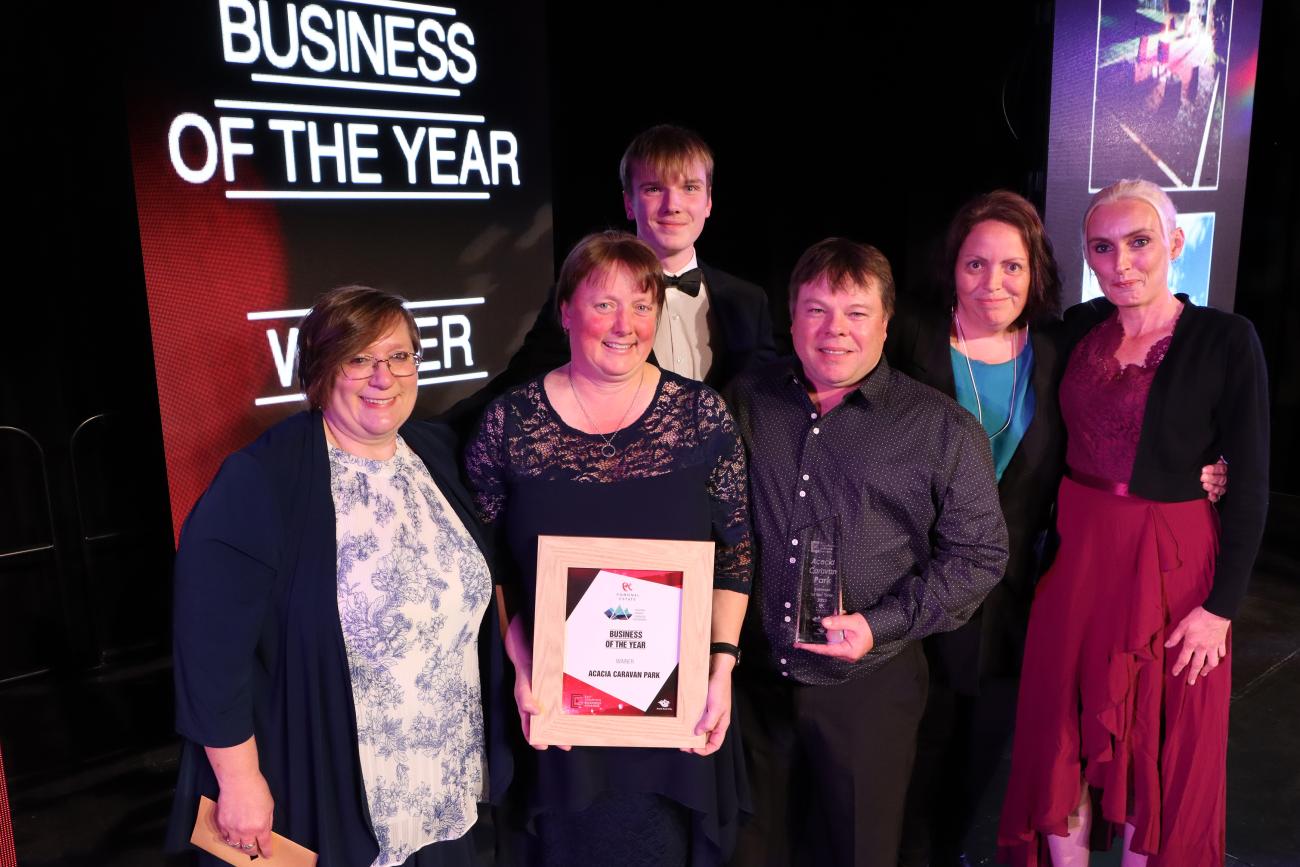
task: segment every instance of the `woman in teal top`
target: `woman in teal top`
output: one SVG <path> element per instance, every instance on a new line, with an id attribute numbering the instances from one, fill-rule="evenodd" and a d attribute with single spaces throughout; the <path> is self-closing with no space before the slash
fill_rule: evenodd
<path id="1" fill-rule="evenodd" d="M 1000 482 L 1034 415 L 1036 406 L 1035 393 L 1030 381 L 1034 366 L 1033 343 L 1025 339 L 1017 355 L 1009 361 L 991 363 L 971 358 L 955 346 L 950 346 L 956 401 L 978 418 L 990 440 L 996 476 Z"/>
<path id="2" fill-rule="evenodd" d="M 890 323 L 886 352 L 892 366 L 952 396 L 978 419 L 990 439 L 1009 538 L 1010 555 L 1005 576 L 968 623 L 953 632 L 931 636 L 925 643 L 931 669 L 930 698 L 918 738 L 918 753 L 907 807 L 901 864 L 958 865 L 977 804 L 992 777 L 1011 730 L 1024 636 L 1043 542 L 1050 526 L 1053 500 L 1063 467 L 1064 437 L 1055 396 L 1063 361 L 1056 345 L 1060 284 L 1050 243 L 1033 205 L 1013 192 L 996 191 L 970 201 L 959 210 L 949 227 L 941 277 L 947 296 L 940 310 L 899 312 Z"/>

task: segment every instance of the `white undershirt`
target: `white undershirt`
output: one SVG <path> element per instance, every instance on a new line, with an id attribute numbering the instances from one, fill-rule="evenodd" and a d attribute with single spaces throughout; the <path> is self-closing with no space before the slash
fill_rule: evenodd
<path id="1" fill-rule="evenodd" d="M 707 286 L 702 284 L 698 296 L 692 297 L 674 287 L 668 287 L 653 347 L 656 361 L 661 368 L 695 380 L 703 381 L 711 370 L 714 354 L 713 338 L 714 332 L 710 322 L 710 308 Z M 678 274 L 698 267 L 698 258 L 694 254 L 690 261 Z"/>

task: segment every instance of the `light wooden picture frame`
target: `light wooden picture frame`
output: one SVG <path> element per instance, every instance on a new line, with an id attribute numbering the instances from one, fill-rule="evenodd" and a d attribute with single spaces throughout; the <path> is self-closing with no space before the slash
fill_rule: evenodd
<path id="1" fill-rule="evenodd" d="M 714 557 L 714 542 L 541 535 L 538 539 L 538 548 L 533 647 L 532 690 L 543 710 L 530 721 L 530 742 L 534 745 L 559 745 L 703 748 L 707 736 L 693 733 L 703 713 L 707 697 Z M 565 710 L 565 647 L 571 576 L 595 570 L 679 573 L 681 585 L 676 677 L 676 708 L 673 716 L 611 714 Z M 612 617 L 637 616 L 630 611 L 613 613 Z M 628 627 L 647 626 L 628 620 Z"/>

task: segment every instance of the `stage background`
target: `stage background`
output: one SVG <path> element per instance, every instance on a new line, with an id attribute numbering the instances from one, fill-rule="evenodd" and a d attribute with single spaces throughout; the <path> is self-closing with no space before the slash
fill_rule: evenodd
<path id="1" fill-rule="evenodd" d="M 431 415 L 478 386 L 504 364 L 532 320 L 531 299 L 549 283 L 552 267 L 549 135 L 543 7 L 527 0 L 492 0 L 458 8 L 401 2 L 291 4 L 230 0 L 178 3 L 161 1 L 130 6 L 125 97 L 173 521 L 175 533 L 224 458 L 274 422 L 305 407 L 295 372 L 297 323 L 322 290 L 357 282 L 395 292 L 410 301 L 423 340 L 418 415 Z"/>
<path id="2" fill-rule="evenodd" d="M 1171 284 L 1197 304 L 1233 311 L 1238 279 L 1238 260 L 1259 55 L 1260 0 L 1201 0 L 1171 4 L 1158 0 L 1098 0 L 1058 4 L 1053 37 L 1051 116 L 1045 222 L 1056 249 L 1068 303 L 1101 295 L 1095 279 L 1084 263 L 1080 221 L 1092 193 L 1123 177 L 1146 179 L 1165 189 L 1176 207 L 1187 245 L 1171 269 Z"/>

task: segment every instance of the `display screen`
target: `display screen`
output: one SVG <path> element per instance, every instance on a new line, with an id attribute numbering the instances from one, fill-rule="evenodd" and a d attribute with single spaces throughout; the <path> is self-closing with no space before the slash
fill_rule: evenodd
<path id="1" fill-rule="evenodd" d="M 534 317 L 553 275 L 548 114 L 546 99 L 543 6 L 529 2 L 481 2 L 461 8 L 388 0 L 339 0 L 306 4 L 245 0 L 207 0 L 191 3 L 157 2 L 134 6 L 127 96 L 131 150 L 173 518 L 176 531 L 223 459 L 278 419 L 307 407 L 295 376 L 297 324 L 321 292 L 340 285 L 364 283 L 407 298 L 422 335 L 418 415 L 432 414 L 479 387 L 506 362 Z"/>
<path id="2" fill-rule="evenodd" d="M 1170 271 L 1170 286 L 1198 303 L 1230 310 L 1233 304 L 1249 144 L 1259 32 L 1260 0 L 1101 0 L 1095 3 L 1056 3 L 1051 119 L 1045 220 L 1058 256 L 1068 304 L 1102 294 L 1083 260 L 1081 220 L 1091 195 L 1118 179 L 1137 178 L 1153 181 L 1167 191 L 1179 212 L 1178 225 L 1185 232 L 1185 249 Z"/>

